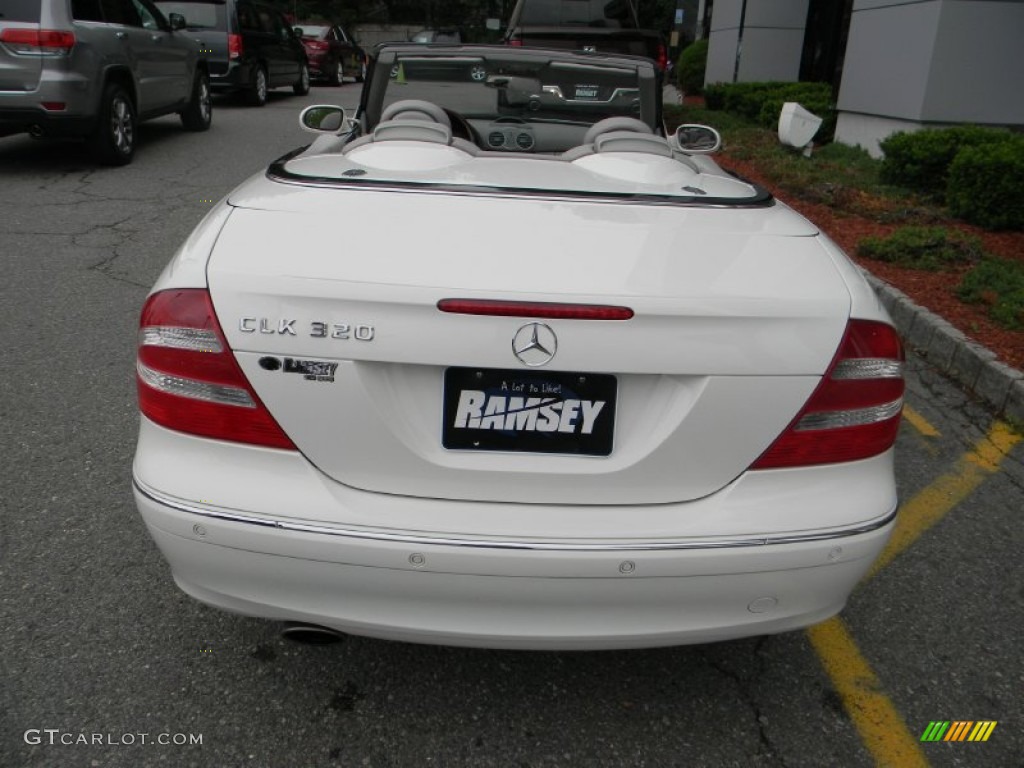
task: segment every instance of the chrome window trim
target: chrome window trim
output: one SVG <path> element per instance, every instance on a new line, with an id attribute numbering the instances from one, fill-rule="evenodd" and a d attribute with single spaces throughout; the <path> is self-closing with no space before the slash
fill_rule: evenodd
<path id="1" fill-rule="evenodd" d="M 893 521 L 898 513 L 896 508 L 880 519 L 840 529 L 813 533 L 734 537 L 724 537 L 720 539 L 601 543 L 546 542 L 474 539 L 354 529 L 260 517 L 212 509 L 173 498 L 147 487 L 134 477 L 133 483 L 138 492 L 152 501 L 176 510 L 208 518 L 297 532 L 318 534 L 356 539 L 425 546 L 445 546 L 465 548 L 506 550 L 584 552 L 671 551 L 735 548 L 784 544 L 806 543 L 851 537 L 880 529 Z"/>

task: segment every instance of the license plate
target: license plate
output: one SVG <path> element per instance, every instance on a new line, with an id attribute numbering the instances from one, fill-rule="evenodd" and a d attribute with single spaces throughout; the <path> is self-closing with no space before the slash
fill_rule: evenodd
<path id="1" fill-rule="evenodd" d="M 451 367 L 444 372 L 444 389 L 442 443 L 446 449 L 545 453 L 607 456 L 612 452 L 617 384 L 615 376 L 606 374 L 529 371 Z"/>
<path id="2" fill-rule="evenodd" d="M 599 87 L 595 85 L 577 85 L 575 88 L 575 94 L 574 99 L 578 101 L 581 100 L 597 100 L 599 95 Z"/>

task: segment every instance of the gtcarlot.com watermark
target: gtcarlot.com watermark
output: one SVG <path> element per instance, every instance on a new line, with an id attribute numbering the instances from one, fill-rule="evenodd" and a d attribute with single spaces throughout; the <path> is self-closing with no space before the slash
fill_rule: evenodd
<path id="1" fill-rule="evenodd" d="M 70 731 L 59 729 L 45 728 L 43 729 L 29 729 L 24 732 L 23 739 L 28 745 L 67 746 L 77 745 L 104 746 L 126 746 L 147 745 L 170 746 L 194 746 L 203 744 L 203 735 L 190 733 L 169 733 L 163 732 L 154 734 L 149 732 L 103 733 L 91 733 Z"/>

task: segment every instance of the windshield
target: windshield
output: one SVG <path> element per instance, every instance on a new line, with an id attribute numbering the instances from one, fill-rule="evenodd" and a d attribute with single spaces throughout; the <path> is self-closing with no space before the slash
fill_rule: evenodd
<path id="1" fill-rule="evenodd" d="M 29 22 L 33 22 L 38 23 L 41 15 L 41 0 L 4 0 L 0 5 L 0 20 L 8 21 Z"/>
<path id="2" fill-rule="evenodd" d="M 225 29 L 225 6 L 221 4 L 216 4 L 197 2 L 167 2 L 161 1 L 156 3 L 166 18 L 171 13 L 177 13 L 182 15 L 186 21 L 187 29 Z"/>
<path id="3" fill-rule="evenodd" d="M 492 119 L 512 117 L 531 122 L 550 121 L 590 124 L 607 117 L 618 116 L 641 117 L 641 93 L 637 68 L 629 65 L 559 61 L 541 57 L 526 59 L 519 53 L 478 55 L 400 53 L 393 64 L 383 99 L 384 106 L 400 100 L 417 99 L 428 101 L 453 111 L 468 119 Z"/>
<path id="4" fill-rule="evenodd" d="M 613 28 L 635 28 L 634 14 L 628 0 L 557 0 L 553 3 L 549 0 L 528 0 L 524 3 L 520 21 L 522 25 L 545 26 L 583 26 Z"/>
<path id="5" fill-rule="evenodd" d="M 326 38 L 330 28 L 326 26 L 313 25 L 299 24 L 294 25 L 297 29 L 301 29 L 302 37 L 309 38 L 322 39 Z"/>

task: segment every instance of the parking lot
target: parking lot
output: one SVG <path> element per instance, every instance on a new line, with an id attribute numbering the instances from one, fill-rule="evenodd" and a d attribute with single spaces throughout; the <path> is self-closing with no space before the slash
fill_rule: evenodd
<path id="1" fill-rule="evenodd" d="M 306 98 L 276 91 L 262 110 L 218 99 L 209 133 L 184 133 L 175 117 L 142 124 L 136 160 L 125 168 L 100 168 L 77 143 L 43 143 L 22 136 L 0 139 L 0 240 L 5 350 L 0 402 L 4 454 L 0 528 L 0 766 L 810 766 L 1024 766 L 1023 536 L 1019 518 L 1024 507 L 1024 445 L 1019 437 L 914 355 L 908 358 L 908 409 L 897 447 L 902 514 L 894 541 L 840 617 L 808 631 L 712 645 L 634 652 L 534 653 L 417 646 L 354 637 L 320 648 L 280 640 L 276 624 L 215 612 L 180 594 L 133 506 L 129 475 L 137 425 L 134 373 L 136 323 L 143 298 L 169 258 L 210 206 L 270 160 L 309 140 L 296 121 L 302 105 L 334 102 L 354 110 L 360 87 L 314 88 Z M 921 742 L 932 721 L 996 722 L 987 741 Z M 337 211 L 337 247 L 346 240 L 346 211 Z"/>

